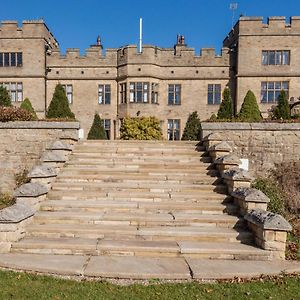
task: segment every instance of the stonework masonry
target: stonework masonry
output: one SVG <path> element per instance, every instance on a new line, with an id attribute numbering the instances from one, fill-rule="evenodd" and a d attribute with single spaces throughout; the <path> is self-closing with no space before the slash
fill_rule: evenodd
<path id="1" fill-rule="evenodd" d="M 300 33 L 300 17 L 292 17 L 289 24 L 284 17 L 272 17 L 264 24 L 262 18 L 254 17 L 241 17 L 233 29 L 224 40 L 221 54 L 217 55 L 215 49 L 203 48 L 199 54 L 185 44 L 184 39 L 180 38 L 173 48 L 163 48 L 145 44 L 140 54 L 136 45 L 104 50 L 99 37 L 96 44 L 89 47 L 83 56 L 77 48 L 68 48 L 64 56 L 60 51 L 58 43 L 44 22 L 40 20 L 24 21 L 21 28 L 16 21 L 2 21 L 0 28 L 0 83 L 22 83 L 21 100 L 29 97 L 39 117 L 43 117 L 51 100 L 56 84 L 60 83 L 69 87 L 70 105 L 86 134 L 92 123 L 94 114 L 98 112 L 102 119 L 109 121 L 106 125 L 111 139 L 118 138 L 120 123 L 125 116 L 155 116 L 160 119 L 164 137 L 167 138 L 172 122 L 176 119 L 179 135 L 169 135 L 181 137 L 187 119 L 190 113 L 197 111 L 202 121 L 218 111 L 220 97 L 220 92 L 228 85 L 231 89 L 236 110 L 239 109 L 247 90 L 253 90 L 259 103 L 261 110 L 265 116 L 276 101 L 271 99 L 271 94 L 275 94 L 275 89 L 268 89 L 268 102 L 262 101 L 262 82 L 270 82 L 275 84 L 278 92 L 278 83 L 287 85 L 288 98 L 297 98 L 300 85 L 299 61 L 300 53 L 299 37 Z M 263 51 L 276 51 L 269 54 L 283 55 L 283 51 L 288 51 L 288 60 L 277 60 L 266 65 L 262 63 Z M 99 86 L 109 86 L 109 104 L 99 104 Z M 22 64 L 16 66 L 4 58 L 6 53 L 22 53 Z M 179 97 L 177 103 L 169 104 L 170 88 L 180 86 Z M 208 105 L 209 91 L 211 101 Z M 132 90 L 134 82 L 136 89 Z M 21 101 L 14 103 L 19 105 Z"/>
<path id="2" fill-rule="evenodd" d="M 300 161 L 300 124 L 294 123 L 204 123 L 202 125 L 202 136 L 204 137 L 212 133 L 218 133 L 221 139 L 231 144 L 234 153 L 241 158 L 249 159 L 250 169 L 256 176 L 264 176 L 269 170 L 274 169 L 275 165 L 283 162 Z"/>
<path id="3" fill-rule="evenodd" d="M 50 122 L 10 122 L 8 123 L 0 123 L 0 137 L 1 141 L 0 146 L 0 192 L 10 192 L 13 190 L 15 183 L 14 175 L 26 169 L 29 170 L 35 165 L 40 158 L 42 152 L 56 140 L 63 137 L 72 137 L 77 138 L 79 125 L 77 122 L 60 123 Z"/>

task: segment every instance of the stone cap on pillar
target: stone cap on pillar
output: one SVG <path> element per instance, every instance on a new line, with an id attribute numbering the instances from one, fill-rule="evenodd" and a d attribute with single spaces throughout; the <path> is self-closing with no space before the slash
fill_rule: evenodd
<path id="1" fill-rule="evenodd" d="M 28 178 L 45 178 L 56 177 L 57 175 L 56 171 L 52 168 L 44 165 L 36 165 L 38 166 L 34 166 L 30 172 L 29 171 Z"/>
<path id="2" fill-rule="evenodd" d="M 72 147 L 69 145 L 60 140 L 61 141 L 55 141 L 51 146 L 46 149 L 48 150 L 57 150 L 72 151 Z"/>
<path id="3" fill-rule="evenodd" d="M 64 156 L 54 152 L 50 151 L 47 151 L 43 153 L 42 158 L 41 158 L 43 162 L 66 162 L 66 158 Z"/>
<path id="4" fill-rule="evenodd" d="M 34 209 L 27 205 L 22 203 L 15 203 L 15 204 L 9 207 L 0 210 L 0 224 L 7 223 L 18 223 L 34 215 L 35 213 Z"/>
<path id="5" fill-rule="evenodd" d="M 255 179 L 245 170 L 240 168 L 233 168 L 228 170 L 227 170 L 223 173 L 222 178 L 224 179 L 236 181 L 251 182 Z"/>
<path id="6" fill-rule="evenodd" d="M 246 202 L 266 203 L 270 203 L 270 199 L 262 192 L 254 188 L 244 187 L 240 187 L 236 189 L 231 193 L 231 195 L 232 197 L 243 200 Z"/>
<path id="7" fill-rule="evenodd" d="M 221 142 L 216 144 L 211 146 L 212 147 L 209 147 L 208 151 L 213 151 L 228 152 L 232 152 L 232 148 L 227 142 L 223 141 Z"/>
<path id="8" fill-rule="evenodd" d="M 234 154 L 229 154 L 224 156 L 223 156 L 219 158 L 214 161 L 215 164 L 234 165 L 238 166 L 239 164 L 240 166 L 241 160 Z"/>
<path id="9" fill-rule="evenodd" d="M 38 183 L 29 183 L 25 184 L 16 189 L 14 193 L 14 197 L 38 197 L 42 195 L 47 194 L 49 190 L 48 189 L 45 185 Z"/>
<path id="10" fill-rule="evenodd" d="M 251 210 L 244 218 L 249 222 L 258 226 L 264 230 L 285 231 L 291 231 L 292 227 L 281 215 L 259 209 L 254 209 L 256 210 Z"/>
<path id="11" fill-rule="evenodd" d="M 223 139 L 220 134 L 216 132 L 217 133 L 211 133 L 203 138 L 203 141 L 222 141 Z"/>

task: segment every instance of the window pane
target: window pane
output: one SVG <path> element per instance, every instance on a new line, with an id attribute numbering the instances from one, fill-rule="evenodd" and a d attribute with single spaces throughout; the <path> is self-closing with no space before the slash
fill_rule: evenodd
<path id="1" fill-rule="evenodd" d="M 274 92 L 273 91 L 269 91 L 268 94 L 268 102 L 274 102 Z"/>
<path id="2" fill-rule="evenodd" d="M 72 93 L 72 85 L 67 85 L 66 91 L 68 92 L 66 93 Z"/>
<path id="3" fill-rule="evenodd" d="M 282 82 L 282 89 L 284 90 L 288 90 L 288 82 L 286 81 L 284 82 Z"/>
<path id="4" fill-rule="evenodd" d="M 219 92 L 215 94 L 215 100 L 214 104 L 220 104 L 221 100 L 221 93 Z"/>
<path id="5" fill-rule="evenodd" d="M 275 82 L 275 89 L 277 90 L 281 90 L 281 82 Z"/>
<path id="6" fill-rule="evenodd" d="M 107 92 L 105 94 L 105 104 L 110 104 L 110 94 L 111 93 Z"/>
<path id="7" fill-rule="evenodd" d="M 134 102 L 134 93 L 132 92 L 130 92 L 130 102 Z"/>
<path id="8" fill-rule="evenodd" d="M 168 97 L 168 103 L 169 105 L 173 104 L 174 98 L 174 93 L 173 92 L 169 92 Z"/>
<path id="9" fill-rule="evenodd" d="M 262 63 L 263 65 L 267 65 L 268 63 L 268 52 L 266 51 L 262 51 Z"/>
<path id="10" fill-rule="evenodd" d="M 11 91 L 15 91 L 16 89 L 16 85 L 17 87 L 16 83 L 11 83 L 10 88 Z M 18 88 L 19 90 L 19 87 Z"/>
<path id="11" fill-rule="evenodd" d="M 275 99 L 276 103 L 278 100 L 279 94 L 280 96 L 280 91 L 276 91 L 275 94 Z"/>
<path id="12" fill-rule="evenodd" d="M 67 94 L 67 96 L 69 104 L 72 104 L 72 94 Z"/>
<path id="13" fill-rule="evenodd" d="M 9 66 L 9 53 L 4 53 L 4 65 L 5 67 Z"/>
<path id="14" fill-rule="evenodd" d="M 289 56 L 290 58 L 290 51 L 283 51 L 282 56 L 282 64 L 285 65 L 289 65 L 290 61 Z"/>
<path id="15" fill-rule="evenodd" d="M 3 53 L 0 53 L 0 67 L 3 67 Z"/>
<path id="16" fill-rule="evenodd" d="M 173 127 L 173 120 L 168 120 L 168 129 L 172 129 Z"/>
<path id="17" fill-rule="evenodd" d="M 175 104 L 180 104 L 180 94 L 178 93 L 176 93 L 175 98 Z"/>
<path id="18" fill-rule="evenodd" d="M 135 86 L 135 84 L 134 83 L 130 83 L 130 90 L 134 90 Z"/>
<path id="19" fill-rule="evenodd" d="M 16 66 L 16 53 L 11 53 L 11 66 Z"/>
<path id="20" fill-rule="evenodd" d="M 262 88 L 262 90 L 267 90 L 267 82 L 262 82 L 261 86 Z"/>
<path id="21" fill-rule="evenodd" d="M 11 100 L 12 102 L 16 102 L 17 101 L 16 97 L 17 95 L 16 91 L 12 91 L 10 95 L 11 96 Z"/>
<path id="22" fill-rule="evenodd" d="M 148 92 L 144 92 L 144 97 L 143 101 L 146 102 L 148 102 Z"/>
<path id="23" fill-rule="evenodd" d="M 137 100 L 136 98 L 136 102 L 142 102 L 143 92 L 138 90 L 136 94 Z"/>
<path id="24" fill-rule="evenodd" d="M 17 66 L 22 66 L 23 62 L 22 61 L 22 53 L 20 52 L 18 53 L 17 54 Z"/>
<path id="25" fill-rule="evenodd" d="M 268 89 L 271 90 L 269 89 L 273 90 L 274 88 L 274 82 L 268 82 Z"/>
<path id="26" fill-rule="evenodd" d="M 269 51 L 269 65 L 275 65 L 275 51 Z"/>
<path id="27" fill-rule="evenodd" d="M 23 93 L 20 91 L 18 91 L 17 96 L 17 101 L 21 102 L 22 100 L 23 102 Z"/>
<path id="28" fill-rule="evenodd" d="M 213 93 L 208 93 L 208 104 L 213 104 Z"/>
<path id="29" fill-rule="evenodd" d="M 276 61 L 275 64 L 277 65 L 281 65 L 281 56 L 282 52 L 280 51 L 276 51 L 276 58 L 275 56 Z"/>
<path id="30" fill-rule="evenodd" d="M 267 92 L 262 90 L 261 95 L 261 102 L 263 103 L 267 103 Z"/>
<path id="31" fill-rule="evenodd" d="M 102 94 L 103 93 L 99 94 L 98 101 L 99 104 L 103 104 L 103 98 Z"/>
<path id="32" fill-rule="evenodd" d="M 208 86 L 208 92 L 213 92 L 213 86 L 214 85 L 210 84 Z"/>

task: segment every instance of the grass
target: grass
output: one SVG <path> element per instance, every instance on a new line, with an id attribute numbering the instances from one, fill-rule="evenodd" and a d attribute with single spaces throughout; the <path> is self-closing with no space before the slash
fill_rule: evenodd
<path id="1" fill-rule="evenodd" d="M 8 194 L 1 194 L 0 192 L 0 210 L 11 205 L 15 203 L 15 199 L 12 196 Z"/>
<path id="2" fill-rule="evenodd" d="M 227 282 L 215 284 L 201 284 L 196 282 L 188 283 L 159 283 L 145 285 L 141 284 L 136 284 L 124 286 L 114 284 L 106 282 L 65 280 L 51 277 L 22 273 L 18 273 L 7 271 L 0 271 L 0 299 L 26 299 L 35 300 L 52 299 L 56 300 L 65 299 L 79 300 L 100 299 L 110 300 L 111 299 L 125 300 L 149 299 L 153 300 L 158 299 L 178 299 L 182 300 L 193 299 L 265 299 L 300 299 L 300 275 L 288 276 L 282 276 L 240 283 L 236 282 L 232 283 Z"/>

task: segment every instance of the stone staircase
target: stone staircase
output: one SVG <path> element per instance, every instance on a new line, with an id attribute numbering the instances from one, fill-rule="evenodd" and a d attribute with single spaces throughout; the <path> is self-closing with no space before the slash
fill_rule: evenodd
<path id="1" fill-rule="evenodd" d="M 11 252 L 16 253 L 109 256 L 171 257 L 217 259 L 270 260 L 270 253 L 252 246 L 253 236 L 245 227 L 244 221 L 236 215 L 237 209 L 226 194 L 226 188 L 220 180 L 203 148 L 192 142 L 151 142 L 123 141 L 84 141 L 76 145 L 67 163 L 58 176 L 46 200 L 36 214 L 33 223 L 27 226 L 25 238 L 13 244 Z"/>

